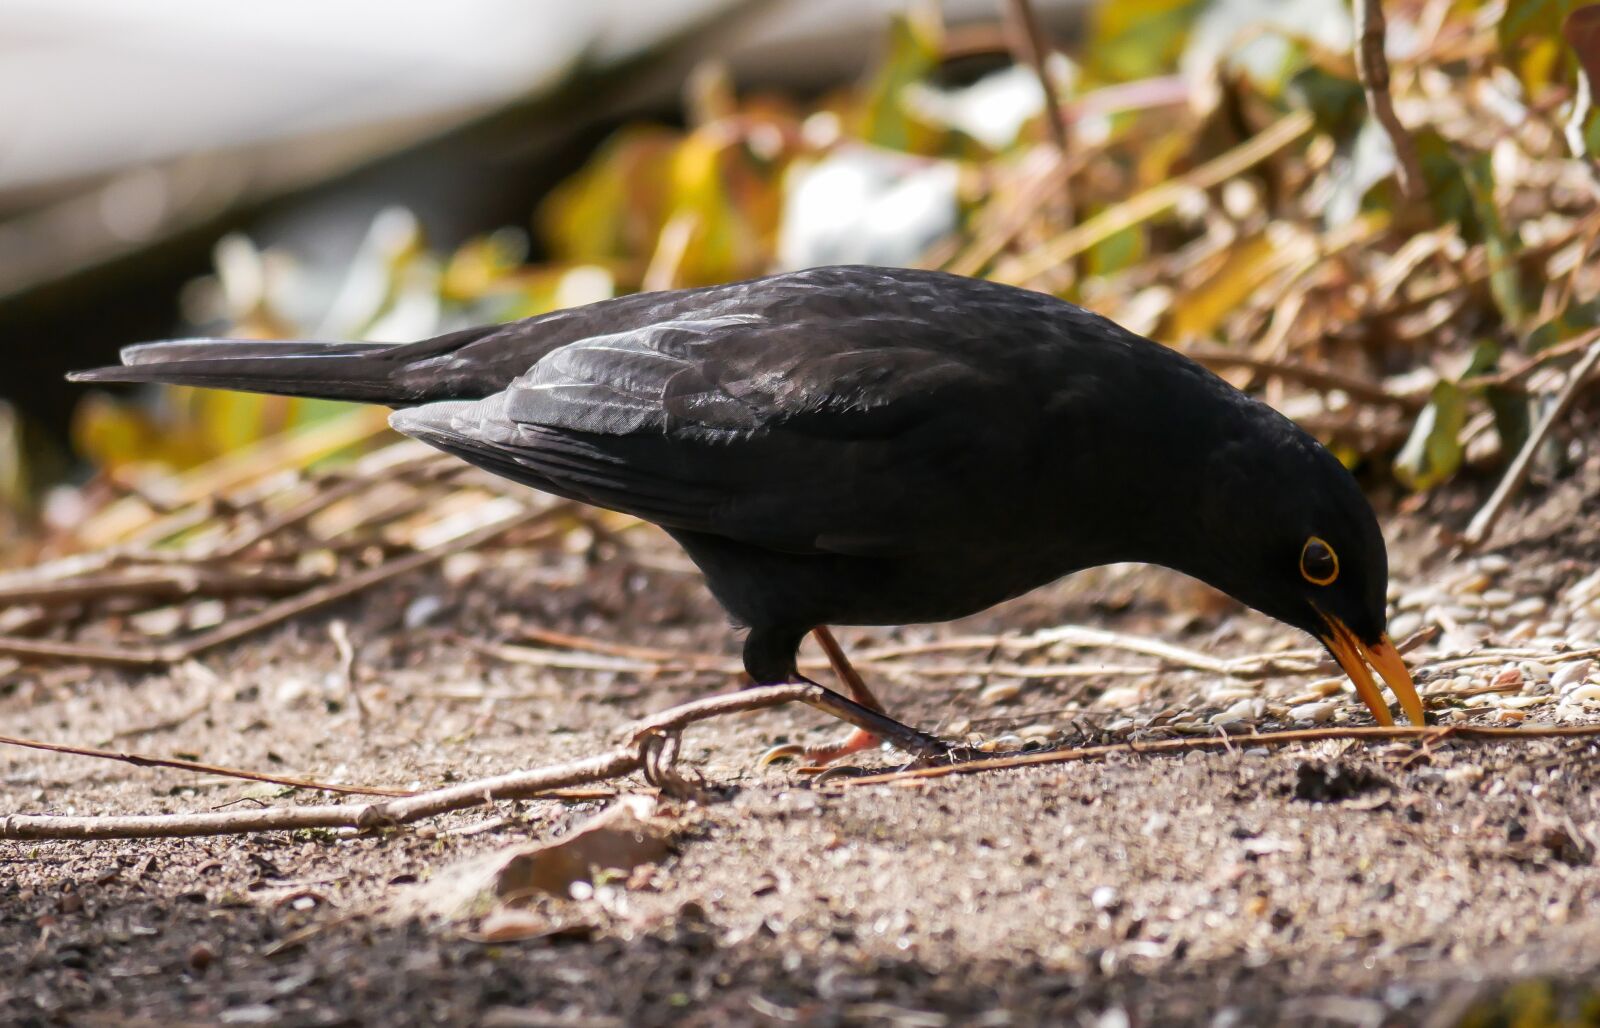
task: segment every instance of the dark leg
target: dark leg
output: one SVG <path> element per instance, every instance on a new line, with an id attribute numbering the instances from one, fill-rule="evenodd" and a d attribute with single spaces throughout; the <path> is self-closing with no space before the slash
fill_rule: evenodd
<path id="1" fill-rule="evenodd" d="M 842 648 L 826 626 L 818 626 L 812 633 L 825 653 L 836 676 L 859 704 L 880 712 L 885 709 L 850 662 Z M 818 766 L 826 765 L 856 753 L 875 749 L 883 743 L 883 736 L 858 726 L 847 736 L 836 743 L 804 749 L 801 754 L 808 763 Z M 765 759 L 776 759 L 770 750 Z"/>
<path id="2" fill-rule="evenodd" d="M 811 631 L 824 651 L 835 674 L 854 699 L 849 707 L 877 713 L 893 730 L 869 728 L 859 716 L 847 716 L 839 710 L 831 710 L 818 703 L 811 704 L 857 726 L 850 735 L 838 743 L 819 747 L 808 747 L 792 744 L 775 747 L 763 754 L 758 763 L 763 766 L 781 759 L 803 758 L 811 765 L 824 765 L 852 754 L 878 747 L 886 737 L 912 752 L 924 751 L 920 741 L 937 741 L 882 714 L 883 707 L 850 663 L 843 650 L 828 628 L 820 625 Z M 793 649 L 788 651 L 788 680 L 803 680 L 795 667 L 794 655 L 800 640 L 786 633 L 760 633 L 753 631 L 745 649 L 745 663 L 753 678 L 752 657 L 763 672 L 770 674 L 777 669 L 776 652 L 789 638 L 794 638 Z"/>
<path id="3" fill-rule="evenodd" d="M 851 696 L 859 703 L 872 709 L 882 711 L 883 706 L 869 689 L 860 675 L 849 661 L 841 646 L 826 626 L 818 626 L 812 630 L 812 634 L 824 651 L 834 673 L 847 688 Z"/>

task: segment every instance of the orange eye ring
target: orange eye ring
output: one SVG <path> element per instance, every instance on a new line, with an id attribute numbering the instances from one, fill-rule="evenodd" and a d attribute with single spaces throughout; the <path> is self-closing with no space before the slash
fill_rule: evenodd
<path id="1" fill-rule="evenodd" d="M 1331 546 L 1324 540 L 1316 536 L 1310 536 L 1301 550 L 1299 565 L 1300 572 L 1307 581 L 1318 586 L 1328 586 L 1338 578 L 1340 568 L 1337 555 Z"/>

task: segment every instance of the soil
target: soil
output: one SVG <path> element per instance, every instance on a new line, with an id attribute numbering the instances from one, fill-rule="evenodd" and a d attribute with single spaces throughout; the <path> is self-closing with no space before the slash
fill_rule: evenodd
<path id="1" fill-rule="evenodd" d="M 929 658 L 951 674 L 866 668 L 892 711 L 915 724 L 1001 747 L 1242 729 L 1230 751 L 1135 756 L 895 785 L 821 789 L 789 767 L 754 767 L 767 745 L 829 739 L 840 730 L 806 709 L 768 711 L 699 725 L 687 734 L 681 768 L 704 782 L 697 799 L 660 801 L 676 832 L 673 856 L 557 898 L 526 899 L 519 910 L 538 930 L 496 934 L 484 918 L 415 914 L 426 885 L 475 855 L 562 836 L 608 801 L 505 803 L 391 831 L 270 833 L 234 838 L 0 844 L 0 1021 L 19 1024 L 987 1024 L 1542 1024 L 1596 1013 L 1588 981 L 1600 959 L 1600 766 L 1591 740 L 1252 746 L 1247 732 L 1303 723 L 1365 724 L 1365 710 L 1325 672 L 1236 681 L 1109 651 L 1071 650 L 1049 658 L 1083 667 L 1084 675 L 1009 679 L 973 653 Z M 354 782 L 424 787 L 600 751 L 628 719 L 737 683 L 727 675 L 560 670 L 495 660 L 474 641 L 516 640 L 527 625 L 609 642 L 734 655 L 739 641 L 666 538 L 644 528 L 585 550 L 473 554 L 196 663 L 154 675 L 68 667 L 13 674 L 0 701 L 5 733 Z M 1455 557 L 1444 542 L 1478 499 L 1462 491 L 1390 519 L 1398 628 L 1445 627 L 1412 661 L 1421 668 L 1484 645 L 1525 645 L 1546 656 L 1420 676 L 1443 723 L 1585 723 L 1598 678 L 1561 654 L 1598 643 L 1595 516 L 1599 467 L 1514 508 L 1487 556 Z M 1304 647 L 1308 641 L 1170 573 L 1115 567 L 1081 575 L 961 624 L 838 633 L 848 648 L 1078 623 L 1160 638 L 1221 656 Z M 248 783 L 20 750 L 0 751 L 0 812 L 160 813 L 320 800 Z M 358 649 L 350 675 L 329 633 L 338 618 Z M 895 767 L 887 751 L 861 763 Z"/>

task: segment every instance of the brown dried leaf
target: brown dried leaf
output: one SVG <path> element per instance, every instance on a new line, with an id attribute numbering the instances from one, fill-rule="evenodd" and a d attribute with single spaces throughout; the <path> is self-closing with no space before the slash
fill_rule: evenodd
<path id="1" fill-rule="evenodd" d="M 656 814 L 656 800 L 643 796 L 622 796 L 616 803 L 557 839 L 514 846 L 467 861 L 420 887 L 415 895 L 416 905 L 428 912 L 451 917 L 469 916 L 489 906 L 520 897 L 542 895 L 569 898 L 573 884 L 591 880 L 597 871 L 607 870 L 625 873 L 640 865 L 658 862 L 668 855 L 679 824 L 675 818 Z"/>

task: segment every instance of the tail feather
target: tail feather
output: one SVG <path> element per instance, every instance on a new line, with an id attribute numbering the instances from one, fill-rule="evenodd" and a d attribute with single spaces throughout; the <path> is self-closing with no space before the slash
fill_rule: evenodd
<path id="1" fill-rule="evenodd" d="M 304 341 L 251 341 L 202 339 L 147 343 L 125 348 L 121 353 L 123 365 L 70 373 L 68 379 L 77 382 L 112 383 L 159 383 L 402 406 L 432 398 L 414 382 L 396 381 L 408 362 L 394 359 L 404 347 L 379 343 L 335 343 Z"/>
<path id="2" fill-rule="evenodd" d="M 126 347 L 119 354 L 123 364 L 129 366 L 212 358 L 231 359 L 292 356 L 348 356 L 393 348 L 392 344 L 363 342 L 341 343 L 313 343 L 297 340 L 277 340 L 265 341 L 201 338 L 143 343 Z"/>

